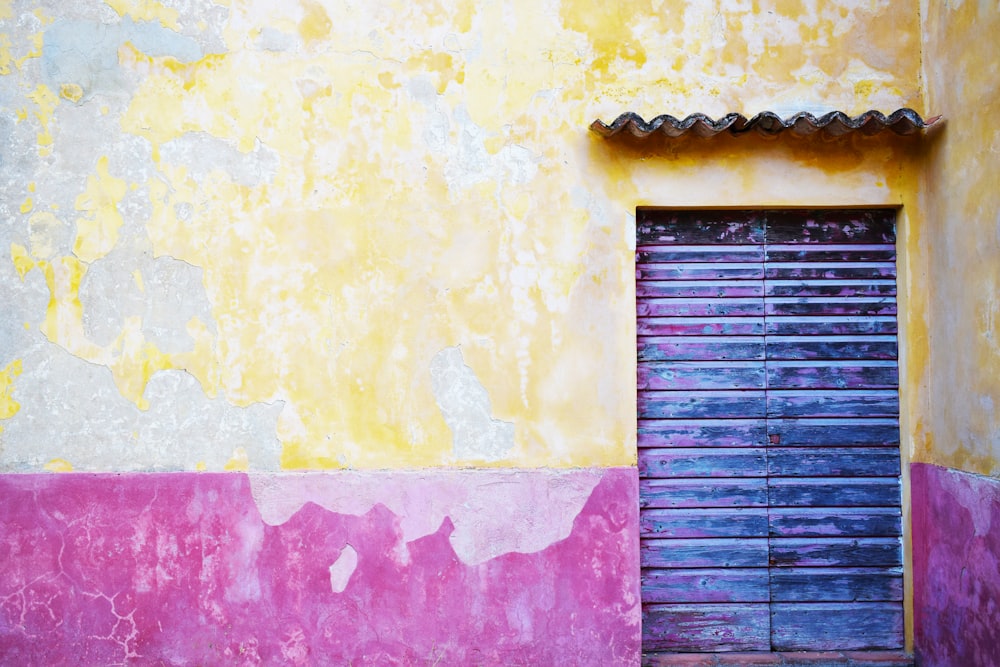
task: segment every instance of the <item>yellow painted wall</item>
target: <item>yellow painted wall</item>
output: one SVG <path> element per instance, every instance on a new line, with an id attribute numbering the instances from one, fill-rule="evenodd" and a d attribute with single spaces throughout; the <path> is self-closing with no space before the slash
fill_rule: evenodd
<path id="1" fill-rule="evenodd" d="M 992 476 L 1000 476 L 1000 122 L 1000 61 L 989 36 L 1000 30 L 1000 7 L 993 3 L 967 1 L 946 3 L 923 2 L 922 13 L 924 40 L 923 62 L 927 106 L 948 117 L 948 122 L 929 147 L 920 184 L 919 207 L 924 211 L 925 223 L 922 242 L 931 258 L 927 280 L 930 292 L 930 390 L 928 407 L 914 459 Z"/>
<path id="2" fill-rule="evenodd" d="M 4 180 L 3 213 L 14 221 L 0 263 L 2 283 L 20 306 L 6 321 L 13 342 L 0 367 L 22 358 L 20 375 L 5 374 L 7 405 L 20 405 L 0 435 L 6 469 L 36 469 L 56 459 L 77 469 L 269 467 L 546 466 L 630 465 L 635 463 L 634 212 L 636 206 L 914 205 L 917 190 L 914 139 L 853 137 L 839 140 L 752 137 L 639 142 L 603 140 L 587 131 L 589 121 L 633 110 L 644 115 L 809 110 L 925 109 L 920 87 L 920 18 L 913 0 L 561 2 L 226 2 L 211 6 L 118 0 L 38 7 L 33 2 L 0 2 L 0 111 L 13 131 L 10 148 L 21 156 Z M 456 414 L 493 434 L 513 424 L 513 446 L 496 456 L 458 454 L 431 370 L 442 351 L 457 346 L 469 369 Z M 927 359 L 923 268 L 929 241 L 914 234 L 902 269 L 911 315 L 906 348 L 909 387 L 922 387 Z M 69 441 L 43 444 L 27 417 L 51 417 L 73 401 L 105 407 L 77 420 L 93 445 L 125 439 L 129 446 L 93 456 Z M 214 411 L 244 428 L 214 451 L 160 453 L 183 416 Z M 278 452 L 271 462 L 239 438 L 270 429 Z M 82 369 L 115 390 L 60 389 L 75 371 L 55 369 Z M 158 377 L 201 390 L 203 405 L 182 403 Z M 192 287 L 156 277 L 166 270 L 202 278 Z M 931 94 L 928 110 L 948 112 L 956 102 Z M 75 20 L 97 31 L 84 46 Z M 908 391 L 905 414 L 927 395 Z M 194 302 L 207 304 L 194 315 L 182 310 Z"/>

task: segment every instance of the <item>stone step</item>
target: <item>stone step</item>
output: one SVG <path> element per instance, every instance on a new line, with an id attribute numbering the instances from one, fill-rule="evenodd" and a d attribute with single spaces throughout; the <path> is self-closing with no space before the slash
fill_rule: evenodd
<path id="1" fill-rule="evenodd" d="M 642 667 L 755 667 L 760 666 L 777 667 L 914 667 L 913 657 L 901 651 L 824 651 L 820 652 L 677 653 L 644 653 L 642 659 Z"/>

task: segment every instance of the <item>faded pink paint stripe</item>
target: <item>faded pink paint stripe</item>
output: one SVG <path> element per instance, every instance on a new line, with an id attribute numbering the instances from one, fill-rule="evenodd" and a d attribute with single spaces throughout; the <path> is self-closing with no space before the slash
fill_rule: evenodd
<path id="1" fill-rule="evenodd" d="M 615 665 L 638 664 L 640 636 L 637 472 L 625 469 L 601 469 L 598 482 L 574 520 L 568 536 L 533 554 L 508 553 L 474 566 L 461 562 L 451 544 L 452 520 L 446 517 L 435 532 L 406 543 L 398 516 L 379 503 L 362 515 L 339 514 L 309 503 L 279 526 L 265 523 L 256 508 L 247 475 L 199 473 L 23 475 L 0 475 L 0 658 L 1 664 L 329 665 L 344 664 L 411 665 L 531 664 Z"/>

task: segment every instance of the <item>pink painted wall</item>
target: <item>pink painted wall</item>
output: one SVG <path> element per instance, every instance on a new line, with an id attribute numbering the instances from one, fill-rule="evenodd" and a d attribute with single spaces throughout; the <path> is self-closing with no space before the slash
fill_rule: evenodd
<path id="1" fill-rule="evenodd" d="M 911 466 L 915 643 L 915 651 L 922 667 L 995 667 L 1000 664 L 1000 480 L 979 476 L 935 465 L 918 463 Z"/>
<path id="2" fill-rule="evenodd" d="M 269 524 L 260 516 L 248 475 L 207 473 L 26 475 L 0 475 L 0 664 L 267 664 L 312 665 L 351 664 L 404 665 L 622 665 L 639 663 L 638 482 L 634 468 L 595 470 L 599 479 L 563 538 L 534 553 L 509 552 L 471 566 L 460 560 L 449 538 L 455 526 L 448 516 L 434 532 L 414 540 L 404 539 L 401 517 L 379 503 L 360 515 L 336 513 L 310 501 L 280 525 Z M 401 473 L 400 485 L 414 478 Z"/>

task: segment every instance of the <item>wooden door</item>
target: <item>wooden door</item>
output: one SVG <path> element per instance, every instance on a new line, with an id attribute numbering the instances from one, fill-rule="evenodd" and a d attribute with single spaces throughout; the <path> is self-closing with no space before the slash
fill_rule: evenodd
<path id="1" fill-rule="evenodd" d="M 637 256 L 638 388 L 644 650 L 697 651 L 899 648 L 902 642 L 900 516 L 893 213 L 885 211 L 677 212 L 644 210 L 639 212 Z"/>

